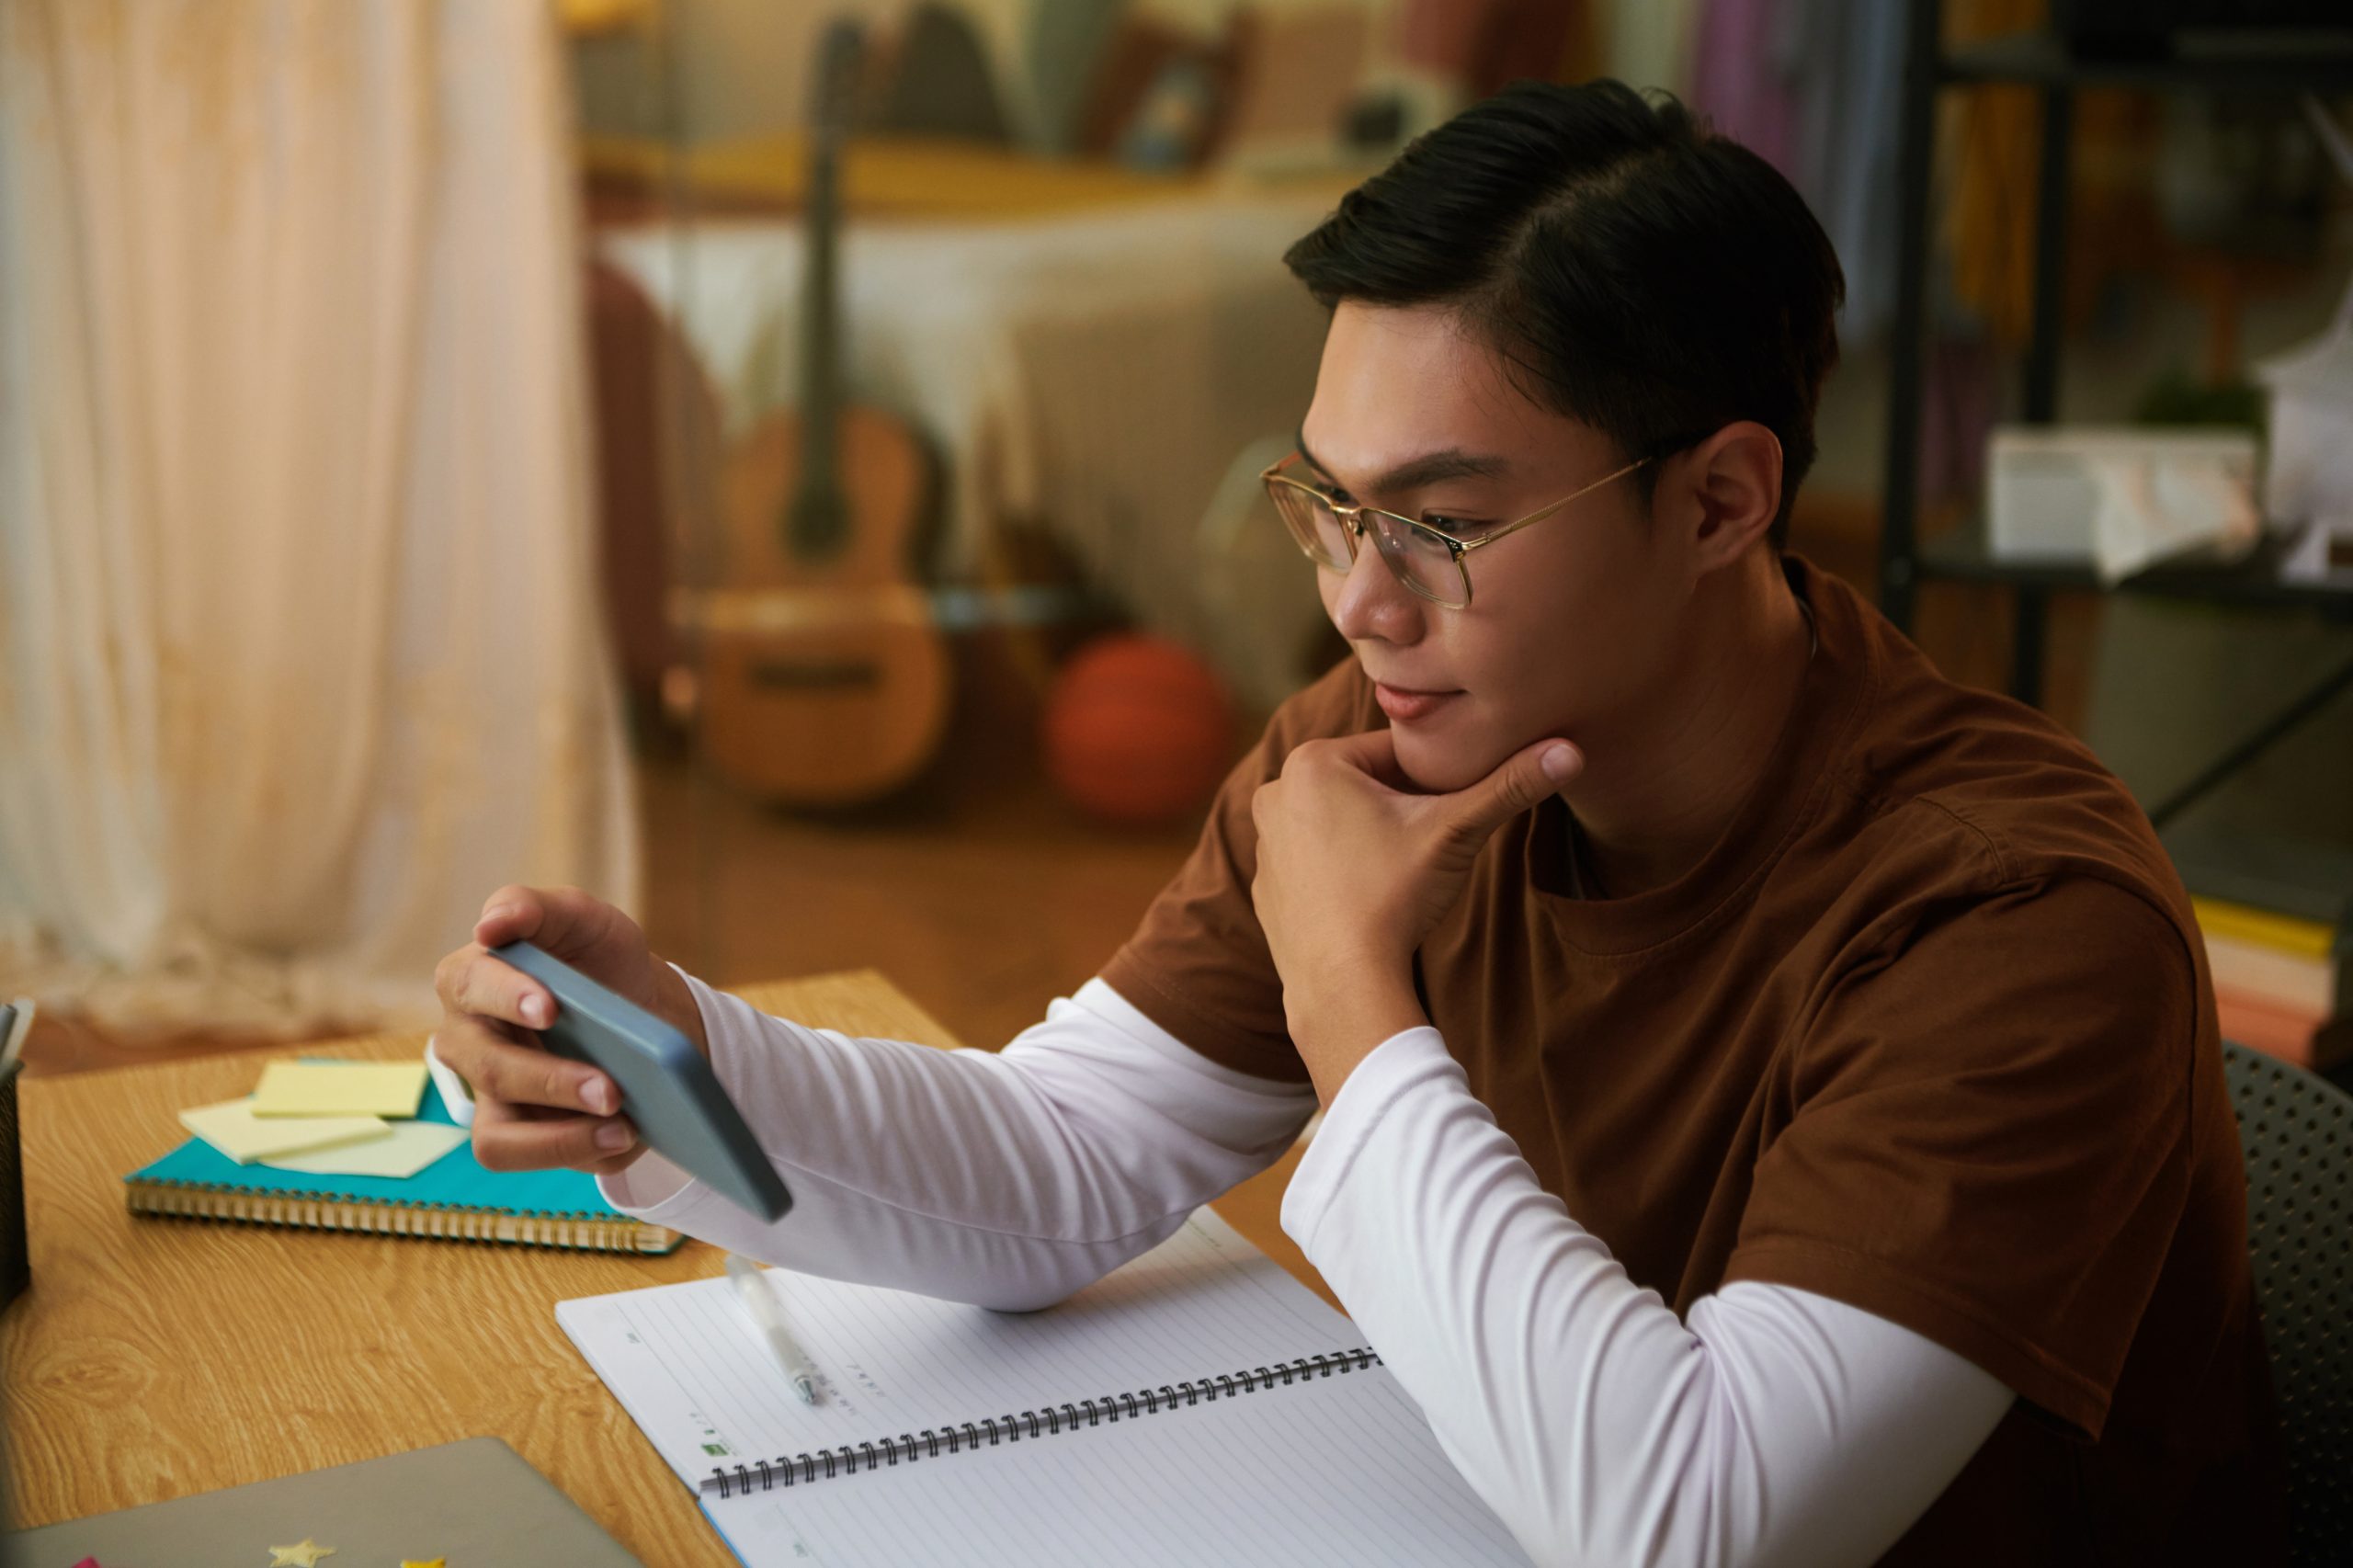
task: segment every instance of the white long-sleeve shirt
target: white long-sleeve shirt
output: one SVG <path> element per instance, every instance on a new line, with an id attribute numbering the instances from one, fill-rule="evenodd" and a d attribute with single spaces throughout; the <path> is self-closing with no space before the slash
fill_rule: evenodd
<path id="1" fill-rule="evenodd" d="M 1538 1564 L 1864 1564 L 1887 1549 L 1951 1481 L 2010 1405 L 2012 1393 L 1986 1371 L 1907 1328 L 1830 1299 L 1782 1286 L 1741 1281 L 1693 1304 L 1688 1324 L 1625 1271 L 1537 1180 L 1432 1028 L 1395 1035 L 1361 1062 L 1335 1097 L 1285 1196 L 1281 1221 L 1425 1415 L 1448 1456 Z M 1274 1163 L 1315 1110 L 1313 1089 L 1245 1075 L 1196 1053 L 1097 980 L 997 1053 L 843 1037 L 765 1015 L 690 978 L 718 1076 L 796 1196 L 791 1214 L 769 1227 L 650 1153 L 603 1188 L 626 1211 L 791 1268 L 1017 1311 L 1057 1301 L 1173 1233 L 1197 1206 Z"/>

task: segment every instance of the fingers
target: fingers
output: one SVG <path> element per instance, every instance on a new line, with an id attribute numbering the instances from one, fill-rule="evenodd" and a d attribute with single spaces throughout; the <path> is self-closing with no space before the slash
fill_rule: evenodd
<path id="1" fill-rule="evenodd" d="M 488 1170 L 524 1170 L 570 1166 L 608 1174 L 631 1164 L 639 1151 L 635 1127 L 623 1116 L 605 1118 L 538 1111 L 493 1100 L 482 1103 L 472 1131 L 474 1156 Z"/>
<path id="2" fill-rule="evenodd" d="M 487 949 L 510 941 L 534 939 L 538 935 L 546 912 L 542 895 L 538 890 L 510 883 L 491 893 L 474 927 L 475 940 Z"/>
<path id="3" fill-rule="evenodd" d="M 1583 774 L 1586 758 L 1581 747 L 1563 740 L 1558 747 L 1549 747 L 1539 753 L 1540 768 L 1556 788 L 1563 788 Z"/>
<path id="4" fill-rule="evenodd" d="M 453 1015 L 468 1015 L 529 1029 L 543 1028 L 552 1022 L 557 1009 L 552 996 L 539 983 L 474 944 L 444 957 L 436 971 L 436 987 L 446 1011 Z"/>
<path id="5" fill-rule="evenodd" d="M 632 1123 L 617 1113 L 620 1096 L 608 1077 L 595 1070 L 498 1035 L 495 1022 L 458 1016 L 437 1032 L 436 1051 L 445 1064 L 466 1079 L 477 1102 L 472 1133 L 476 1157 L 487 1169 L 511 1170 L 572 1166 L 608 1175 L 626 1167 L 642 1152 Z"/>
<path id="6" fill-rule="evenodd" d="M 526 1044 L 500 1038 L 469 1018 L 451 1018 L 437 1035 L 436 1054 L 467 1081 L 478 1102 L 501 1101 L 510 1105 L 605 1117 L 620 1110 L 620 1096 L 610 1077 L 597 1069 Z"/>
<path id="7" fill-rule="evenodd" d="M 624 914 L 577 888 L 508 885 L 492 893 L 475 927 L 475 942 L 447 956 L 436 970 L 436 987 L 447 1015 L 435 1049 L 445 1064 L 466 1079 L 476 1099 L 475 1155 L 487 1169 L 528 1169 L 571 1166 L 605 1174 L 625 1168 L 643 1151 L 633 1126 L 620 1111 L 620 1094 L 608 1074 L 539 1048 L 535 1032 L 554 1023 L 558 1005 L 545 987 L 486 950 L 517 940 L 530 940 L 560 958 L 575 957 L 636 930 Z"/>
<path id="8" fill-rule="evenodd" d="M 1384 727 L 1341 738 L 1332 744 L 1332 756 L 1391 788 L 1404 792 L 1418 792 L 1396 758 L 1394 731 Z"/>
<path id="9" fill-rule="evenodd" d="M 1441 820 L 1456 832 L 1481 838 L 1511 817 L 1528 810 L 1574 781 L 1582 772 L 1585 758 L 1577 745 L 1558 737 L 1545 737 L 1506 758 L 1484 778 L 1448 796 L 1433 798 Z M 1253 798 L 1253 818 L 1262 829 L 1275 792 L 1283 785 L 1326 776 L 1324 770 L 1343 767 L 1402 793 L 1418 793 L 1404 775 L 1395 756 L 1393 732 L 1384 729 L 1304 742 L 1289 752 L 1279 778 L 1261 786 Z"/>
<path id="10" fill-rule="evenodd" d="M 1565 740 L 1549 737 L 1522 749 L 1498 766 L 1483 780 L 1460 792 L 1465 809 L 1457 824 L 1461 829 L 1481 838 L 1506 821 L 1531 808 L 1574 779 L 1583 769 L 1582 751 Z"/>
<path id="11" fill-rule="evenodd" d="M 1335 757 L 1369 771 L 1393 767 L 1395 764 L 1395 738 L 1393 731 L 1383 727 L 1315 743 Z"/>
<path id="12" fill-rule="evenodd" d="M 475 939 L 487 949 L 516 940 L 529 940 L 560 958 L 585 951 L 606 940 L 627 916 L 611 905 L 575 887 L 536 888 L 509 884 L 490 894 L 474 929 Z"/>
<path id="13" fill-rule="evenodd" d="M 1291 778 L 1333 766 L 1348 767 L 1391 788 L 1412 792 L 1412 787 L 1396 760 L 1393 732 L 1384 728 L 1338 737 L 1320 738 L 1301 743 L 1286 756 L 1280 775 Z"/>

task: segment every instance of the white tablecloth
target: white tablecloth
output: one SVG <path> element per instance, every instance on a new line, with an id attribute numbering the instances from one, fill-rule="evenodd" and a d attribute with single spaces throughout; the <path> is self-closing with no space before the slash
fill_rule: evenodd
<path id="1" fill-rule="evenodd" d="M 947 514 L 938 570 L 949 582 L 977 579 L 995 527 L 1008 519 L 1043 522 L 1142 623 L 1207 649 L 1250 701 L 1265 704 L 1298 684 L 1300 654 L 1320 618 L 1312 571 L 1245 480 L 1222 485 L 1249 448 L 1262 462 L 1280 454 L 1311 398 L 1325 315 L 1279 263 L 1282 250 L 1329 210 L 1330 191 L 1241 190 L 1046 219 L 1000 222 L 898 221 L 851 223 L 844 233 L 840 268 L 845 358 L 853 394 L 908 417 L 944 460 Z M 608 233 L 601 249 L 678 323 L 718 392 L 731 436 L 797 398 L 803 247 L 797 221 L 721 220 Z"/>

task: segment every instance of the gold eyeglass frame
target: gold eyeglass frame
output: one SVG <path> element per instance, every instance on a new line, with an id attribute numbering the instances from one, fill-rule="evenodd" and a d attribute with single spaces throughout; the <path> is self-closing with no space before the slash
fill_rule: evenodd
<path id="1" fill-rule="evenodd" d="M 1261 472 L 1260 478 L 1295 541 L 1308 558 L 1321 568 L 1342 573 L 1353 567 L 1365 531 L 1367 515 L 1388 519 L 1414 532 L 1445 542 L 1463 589 L 1460 602 L 1448 600 L 1411 580 L 1392 558 L 1375 544 L 1376 553 L 1399 584 L 1427 601 L 1449 609 L 1468 608 L 1472 599 L 1472 586 L 1465 560 L 1470 551 L 1493 543 L 1556 513 L 1576 500 L 1656 460 L 1653 456 L 1640 459 L 1540 509 L 1471 540 L 1463 540 L 1421 521 L 1381 508 L 1336 501 L 1329 492 L 1279 472 L 1290 465 L 1305 460 L 1297 450 Z M 1284 509 L 1278 485 L 1306 493 L 1331 512 L 1342 526 L 1349 556 L 1346 562 L 1328 561 L 1302 537 Z"/>

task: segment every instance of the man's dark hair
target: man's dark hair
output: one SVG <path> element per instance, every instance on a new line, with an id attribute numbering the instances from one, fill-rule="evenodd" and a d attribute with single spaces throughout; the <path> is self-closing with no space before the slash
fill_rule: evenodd
<path id="1" fill-rule="evenodd" d="M 1288 250 L 1284 262 L 1328 308 L 1346 299 L 1381 306 L 1449 305 L 1499 351 L 1531 400 L 1611 436 L 1631 460 L 1678 451 L 1736 419 L 1754 419 L 1774 431 L 1784 451 L 1781 506 L 1769 533 L 1774 549 L 1783 545 L 1794 496 L 1815 455 L 1813 423 L 1820 383 L 1838 358 L 1835 319 L 1845 279 L 1828 238 L 1789 181 L 1754 153 L 1711 131 L 1677 100 L 1605 79 L 1576 86 L 1519 82 L 1415 139 L 1390 166 L 1347 195 L 1330 218 Z M 1637 474 L 1646 506 L 1655 469 Z"/>

